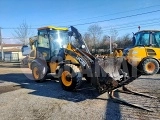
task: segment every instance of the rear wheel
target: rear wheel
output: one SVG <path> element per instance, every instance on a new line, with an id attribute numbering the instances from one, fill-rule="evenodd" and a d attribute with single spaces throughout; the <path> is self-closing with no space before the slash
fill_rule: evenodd
<path id="1" fill-rule="evenodd" d="M 72 64 L 65 64 L 67 65 L 62 65 L 64 66 L 60 67 L 59 71 L 58 75 L 59 73 L 59 78 L 61 85 L 63 89 L 69 91 L 73 91 L 75 89 L 79 88 L 81 84 L 82 80 L 82 75 L 78 67 Z"/>
<path id="2" fill-rule="evenodd" d="M 154 59 L 147 59 L 143 61 L 142 65 L 142 69 L 144 73 L 144 74 L 148 75 L 152 75 L 157 73 L 159 70 L 159 63 Z"/>
<path id="3" fill-rule="evenodd" d="M 36 65 L 38 64 L 33 64 L 32 69 L 32 73 L 33 77 L 36 82 L 41 82 L 45 81 L 47 74 L 48 73 L 43 73 L 45 68 L 41 66 Z M 42 68 L 42 69 L 41 70 L 41 68 Z"/>

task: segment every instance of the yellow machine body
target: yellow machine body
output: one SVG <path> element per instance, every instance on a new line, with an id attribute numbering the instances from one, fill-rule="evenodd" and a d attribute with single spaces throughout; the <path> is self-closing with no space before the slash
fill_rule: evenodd
<path id="1" fill-rule="evenodd" d="M 41 38 L 39 36 L 35 36 L 30 38 L 29 39 L 29 44 L 31 48 L 31 51 L 29 55 L 29 60 L 30 62 L 28 62 L 28 66 L 31 70 L 32 69 L 31 67 L 31 61 L 32 61 L 36 58 L 37 52 L 36 45 L 38 40 L 41 42 L 39 39 Z M 60 27 L 50 26 L 46 26 L 48 27 L 44 27 L 38 28 L 38 31 L 43 30 L 55 30 L 64 31 L 68 31 L 68 28 Z M 49 66 L 50 70 L 51 73 L 55 73 L 58 66 L 58 63 L 57 62 L 47 61 L 46 61 Z M 70 60 L 72 63 L 77 64 L 79 63 L 76 59 L 71 56 L 67 54 L 66 56 L 65 54 L 65 60 Z M 68 43 L 66 49 L 73 51 L 73 49 L 71 49 L 71 47 L 70 43 Z M 44 56 L 44 59 L 47 55 L 47 53 L 43 52 L 42 55 L 43 58 Z"/>
<path id="2" fill-rule="evenodd" d="M 142 60 L 148 57 L 152 58 L 158 61 L 160 61 L 160 48 L 148 47 L 133 47 L 135 48 L 131 48 L 129 51 L 127 56 L 126 57 L 126 58 L 128 61 L 130 63 L 134 66 L 138 66 Z"/>
<path id="3" fill-rule="evenodd" d="M 159 71 L 160 61 L 160 31 L 156 30 L 142 30 L 144 31 L 140 31 L 134 34 L 133 39 L 133 47 L 130 48 L 125 56 L 126 60 L 131 64 L 134 66 L 139 68 L 139 70 L 144 71 L 145 74 L 154 74 L 158 72 Z"/>

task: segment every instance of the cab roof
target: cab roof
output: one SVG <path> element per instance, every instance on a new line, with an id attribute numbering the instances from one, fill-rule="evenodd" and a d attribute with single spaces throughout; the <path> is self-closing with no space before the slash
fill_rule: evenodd
<path id="1" fill-rule="evenodd" d="M 160 32 L 160 30 L 141 30 L 135 33 L 144 32 Z"/>
<path id="2" fill-rule="evenodd" d="M 68 28 L 62 27 L 49 26 L 44 27 L 38 28 L 38 30 L 48 29 L 57 30 L 68 30 Z"/>

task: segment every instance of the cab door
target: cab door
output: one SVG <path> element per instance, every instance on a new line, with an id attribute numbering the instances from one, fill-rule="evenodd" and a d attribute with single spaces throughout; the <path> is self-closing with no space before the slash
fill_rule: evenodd
<path id="1" fill-rule="evenodd" d="M 36 50 L 36 58 L 41 58 L 46 60 L 47 61 L 51 60 L 50 59 L 50 56 L 51 52 L 50 45 L 49 36 L 47 30 L 40 30 L 38 33 L 38 38 Z"/>

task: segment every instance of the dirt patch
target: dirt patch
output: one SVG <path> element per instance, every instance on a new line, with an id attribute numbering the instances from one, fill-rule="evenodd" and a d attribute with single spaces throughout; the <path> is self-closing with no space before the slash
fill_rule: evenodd
<path id="1" fill-rule="evenodd" d="M 21 86 L 17 85 L 8 85 L 6 86 L 0 86 L 0 94 L 8 92 L 13 91 L 20 89 L 21 89 Z"/>
<path id="2" fill-rule="evenodd" d="M 1 62 L 0 64 L 0 68 L 20 68 L 21 66 L 21 64 L 17 62 L 18 63 L 10 62 Z"/>

